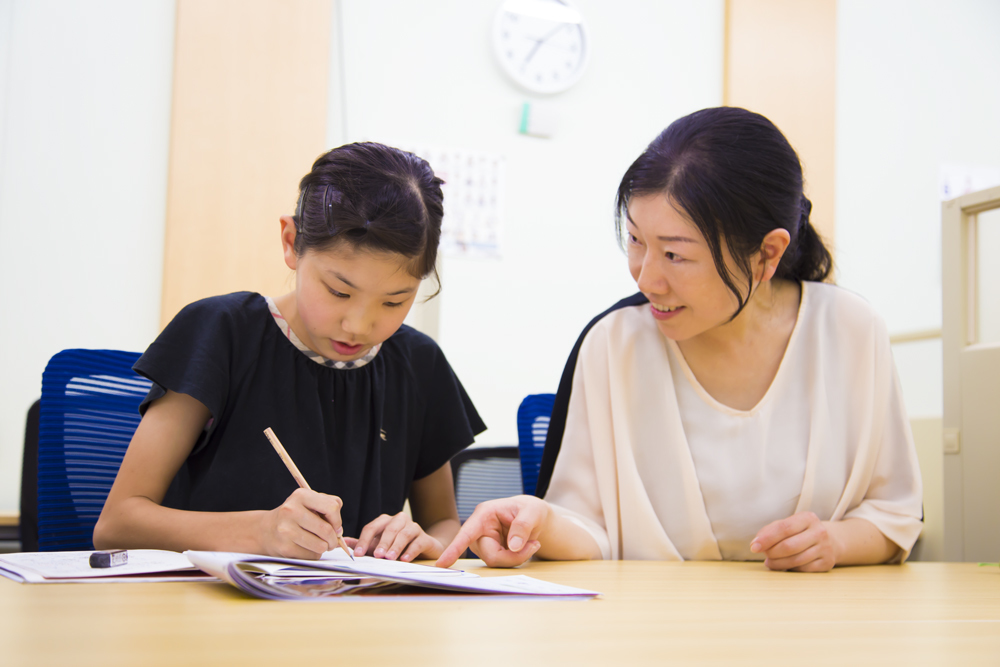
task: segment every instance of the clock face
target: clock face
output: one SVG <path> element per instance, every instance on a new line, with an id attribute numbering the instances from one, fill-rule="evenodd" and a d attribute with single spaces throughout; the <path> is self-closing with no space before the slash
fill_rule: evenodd
<path id="1" fill-rule="evenodd" d="M 505 0 L 501 5 L 494 20 L 493 39 L 495 54 L 501 66 L 514 81 L 534 93 L 556 93 L 567 89 L 579 80 L 583 73 L 589 57 L 589 37 L 581 14 L 569 0 Z"/>

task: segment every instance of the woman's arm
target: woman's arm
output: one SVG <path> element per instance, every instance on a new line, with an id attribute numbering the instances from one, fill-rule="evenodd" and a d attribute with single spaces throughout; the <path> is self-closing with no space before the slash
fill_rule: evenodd
<path id="1" fill-rule="evenodd" d="M 760 530 L 750 545 L 752 553 L 766 553 L 765 565 L 772 570 L 789 570 L 807 572 L 827 572 L 835 566 L 877 564 L 888 562 L 898 553 L 899 547 L 881 533 L 875 525 L 865 519 L 851 518 L 838 521 L 820 521 L 813 512 L 800 512 L 788 518 L 771 523 Z"/>
<path id="2" fill-rule="evenodd" d="M 339 497 L 298 489 L 279 507 L 271 511 L 221 512 L 193 512 L 163 507 L 161 503 L 172 480 L 192 449 L 210 415 L 208 408 L 188 395 L 170 391 L 149 406 L 132 439 L 94 531 L 94 544 L 99 548 L 154 548 L 182 551 L 187 549 L 233 551 L 312 558 L 336 546 L 334 531 L 340 527 Z"/>
<path id="3" fill-rule="evenodd" d="M 437 561 L 437 566 L 450 567 L 469 547 L 490 567 L 513 567 L 526 561 L 533 555 L 552 560 L 577 560 L 600 559 L 602 555 L 599 545 L 588 531 L 558 513 L 546 501 L 532 496 L 523 495 L 481 503 Z"/>

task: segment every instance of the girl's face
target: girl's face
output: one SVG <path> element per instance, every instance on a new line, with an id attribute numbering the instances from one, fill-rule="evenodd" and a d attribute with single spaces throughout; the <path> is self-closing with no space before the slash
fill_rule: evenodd
<path id="1" fill-rule="evenodd" d="M 708 245 L 698 228 L 675 208 L 663 193 L 633 197 L 628 206 L 627 227 L 627 248 L 629 269 L 640 290 L 650 301 L 650 311 L 663 335 L 676 341 L 686 340 L 727 323 L 739 305 L 735 296 L 726 286 L 717 270 Z M 734 265 L 727 249 L 723 246 L 723 255 L 728 267 Z"/>
<path id="2" fill-rule="evenodd" d="M 283 217 L 282 234 L 286 264 L 296 272 L 295 308 L 288 322 L 304 344 L 326 358 L 338 361 L 349 361 L 363 357 L 372 347 L 386 340 L 400 327 L 413 304 L 421 280 L 408 273 L 409 258 L 394 253 L 357 250 L 348 241 L 325 251 L 308 250 L 299 257 L 290 246 L 294 241 L 294 223 L 286 224 Z"/>

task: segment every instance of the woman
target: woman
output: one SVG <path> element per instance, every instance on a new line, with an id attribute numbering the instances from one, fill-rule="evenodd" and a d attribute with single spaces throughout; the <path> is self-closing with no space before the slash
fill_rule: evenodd
<path id="1" fill-rule="evenodd" d="M 823 282 L 831 271 L 831 257 L 809 221 L 810 202 L 803 196 L 800 160 L 779 130 L 764 117 L 739 108 L 704 109 L 675 122 L 653 141 L 625 173 L 617 194 L 617 224 L 640 295 L 624 300 L 592 322 L 579 341 L 561 382 L 539 485 L 545 499 L 521 496 L 480 505 L 438 562 L 448 566 L 468 544 L 490 565 L 514 566 L 535 554 L 552 559 L 762 560 L 775 570 L 826 571 L 837 565 L 904 561 L 921 530 L 921 482 L 915 453 L 884 323 L 862 298 Z"/>

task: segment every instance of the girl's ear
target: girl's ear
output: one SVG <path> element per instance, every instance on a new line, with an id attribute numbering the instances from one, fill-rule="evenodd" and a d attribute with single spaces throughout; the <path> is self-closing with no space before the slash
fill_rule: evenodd
<path id="1" fill-rule="evenodd" d="M 285 263 L 290 269 L 296 270 L 298 257 L 294 249 L 294 244 L 297 232 L 295 223 L 292 216 L 285 215 L 280 217 L 281 233 L 281 239 Z"/>
<path id="2" fill-rule="evenodd" d="M 771 279 L 775 274 L 780 261 L 790 242 L 790 236 L 788 231 L 782 228 L 777 228 L 768 233 L 762 240 L 757 269 L 760 273 L 760 281 L 763 282 Z"/>

